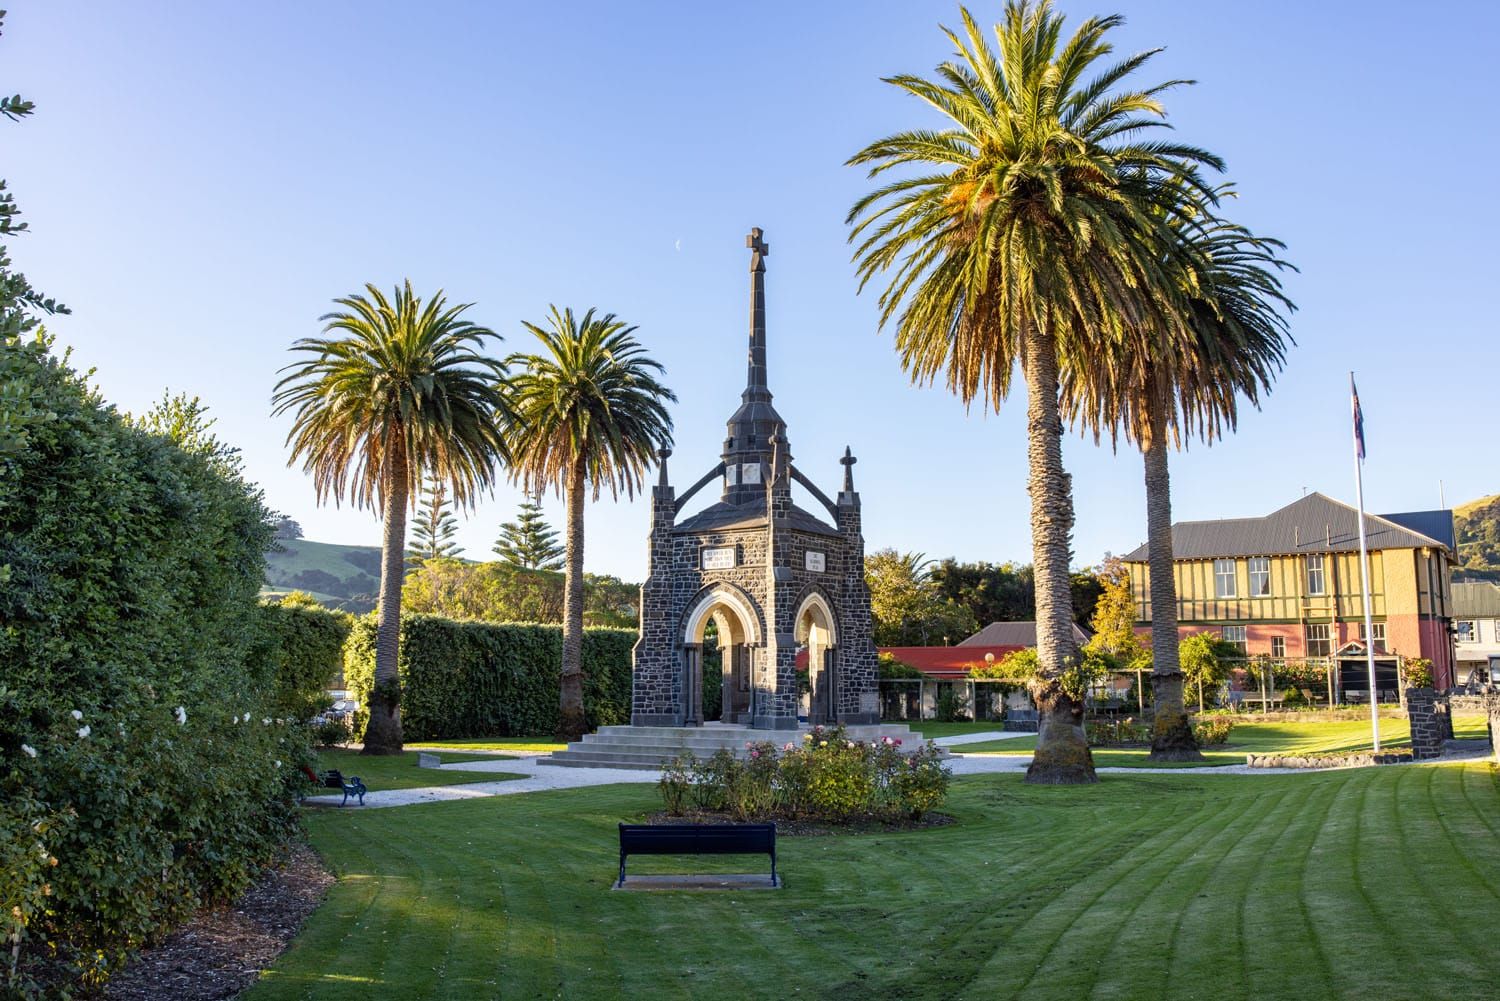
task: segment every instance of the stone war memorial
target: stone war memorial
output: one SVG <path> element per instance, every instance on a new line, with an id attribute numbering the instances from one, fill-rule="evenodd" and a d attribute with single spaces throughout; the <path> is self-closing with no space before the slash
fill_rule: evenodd
<path id="1" fill-rule="evenodd" d="M 649 569 L 641 594 L 640 636 L 634 648 L 631 726 L 604 727 L 552 757 L 556 764 L 641 766 L 656 763 L 682 750 L 743 749 L 747 740 L 787 740 L 787 732 L 841 724 L 861 740 L 891 735 L 914 749 L 921 741 L 904 726 L 880 726 L 869 592 L 865 582 L 860 498 L 853 483 L 854 454 L 847 447 L 842 458 L 842 486 L 833 500 L 793 460 L 787 426 L 774 407 L 768 383 L 765 278 L 769 248 L 757 227 L 747 237 L 750 259 L 749 347 L 746 386 L 728 421 L 722 456 L 679 496 L 670 481 L 667 449 L 660 453 L 659 479 L 650 496 Z M 705 722 L 703 644 L 712 622 L 720 654 L 720 722 Z M 680 517 L 690 500 L 715 484 L 721 498 L 696 514 Z M 795 503 L 791 493 L 794 480 L 822 507 L 816 514 Z"/>

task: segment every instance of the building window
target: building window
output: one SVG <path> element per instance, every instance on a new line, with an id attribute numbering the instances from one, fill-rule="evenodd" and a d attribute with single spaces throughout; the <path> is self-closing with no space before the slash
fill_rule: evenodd
<path id="1" fill-rule="evenodd" d="M 1478 643 L 1478 635 L 1477 622 L 1470 620 L 1455 621 L 1455 630 L 1458 643 Z"/>
<path id="2" fill-rule="evenodd" d="M 1330 624 L 1308 624 L 1306 628 L 1306 657 L 1327 657 L 1331 655 L 1332 649 L 1331 628 Z"/>
<path id="3" fill-rule="evenodd" d="M 1215 594 L 1217 598 L 1236 598 L 1236 576 L 1235 561 L 1231 559 L 1217 559 L 1213 562 L 1215 581 Z"/>
<path id="4" fill-rule="evenodd" d="M 1222 640 L 1227 644 L 1235 646 L 1243 656 L 1247 653 L 1247 626 L 1223 626 L 1221 636 Z"/>
<path id="5" fill-rule="evenodd" d="M 1274 658 L 1285 658 L 1285 638 L 1280 636 L 1271 637 L 1271 656 Z"/>
<path id="6" fill-rule="evenodd" d="M 1253 557 L 1248 560 L 1250 597 L 1259 597 L 1270 596 L 1271 592 L 1270 577 L 1270 559 L 1266 557 Z"/>
<path id="7" fill-rule="evenodd" d="M 1310 555 L 1306 557 L 1307 587 L 1309 595 L 1322 595 L 1326 593 L 1325 587 L 1324 560 L 1322 555 Z"/>
<path id="8" fill-rule="evenodd" d="M 1386 623 L 1382 622 L 1372 622 L 1375 651 L 1379 653 L 1387 653 L 1386 642 Z M 1360 642 L 1366 642 L 1366 633 L 1365 624 L 1362 620 L 1358 625 L 1358 633 Z"/>

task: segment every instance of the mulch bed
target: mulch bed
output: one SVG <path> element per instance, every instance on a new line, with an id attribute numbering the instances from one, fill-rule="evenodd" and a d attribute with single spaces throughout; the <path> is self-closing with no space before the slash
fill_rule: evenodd
<path id="1" fill-rule="evenodd" d="M 931 811 L 919 820 L 906 819 L 894 821 L 876 817 L 855 818 L 845 824 L 772 816 L 754 822 L 775 822 L 779 836 L 819 836 L 892 833 L 946 826 L 957 822 L 953 816 Z M 727 813 L 700 811 L 688 811 L 680 815 L 673 815 L 663 811 L 656 811 L 643 817 L 646 824 L 731 824 L 740 822 Z"/>
<path id="2" fill-rule="evenodd" d="M 204 909 L 158 945 L 143 951 L 105 986 L 104 998 L 126 1001 L 157 1001 L 166 997 L 183 1001 L 219 1001 L 236 997 L 254 983 L 265 968 L 285 949 L 307 916 L 318 906 L 334 878 L 310 847 L 300 844 L 290 847 L 282 864 L 260 876 L 234 903 Z"/>

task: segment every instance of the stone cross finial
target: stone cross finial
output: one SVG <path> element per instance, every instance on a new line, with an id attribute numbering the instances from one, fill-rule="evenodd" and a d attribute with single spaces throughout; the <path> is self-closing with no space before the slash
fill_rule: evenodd
<path id="1" fill-rule="evenodd" d="M 852 451 L 850 447 L 846 446 L 846 450 L 844 455 L 839 461 L 844 467 L 843 493 L 854 493 L 852 472 L 853 466 L 858 460 L 852 455 Z"/>
<path id="2" fill-rule="evenodd" d="M 669 486 L 667 459 L 673 454 L 671 449 L 666 446 L 657 450 L 656 454 L 659 460 L 659 486 L 665 488 Z"/>
<path id="3" fill-rule="evenodd" d="M 746 247 L 752 250 L 750 271 L 765 271 L 764 257 L 769 255 L 769 246 L 762 240 L 762 230 L 758 227 L 753 227 L 746 238 Z"/>

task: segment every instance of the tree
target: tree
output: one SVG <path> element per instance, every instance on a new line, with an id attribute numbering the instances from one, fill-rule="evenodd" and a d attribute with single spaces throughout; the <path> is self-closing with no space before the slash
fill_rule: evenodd
<path id="1" fill-rule="evenodd" d="M 1179 642 L 1178 659 L 1187 682 L 1196 686 L 1198 695 L 1198 708 L 1200 712 L 1205 708 L 1204 693 L 1205 684 L 1216 688 L 1228 679 L 1230 659 L 1225 655 L 1238 653 L 1233 647 L 1227 648 L 1218 637 L 1206 632 L 1200 632 L 1184 638 Z"/>
<path id="2" fill-rule="evenodd" d="M 304 534 L 302 527 L 297 521 L 286 515 L 278 515 L 273 522 L 276 539 L 280 541 L 290 541 L 303 538 Z"/>
<path id="3" fill-rule="evenodd" d="M 1192 147 L 1142 138 L 1141 131 L 1166 124 L 1158 97 L 1173 81 L 1136 92 L 1118 88 L 1155 53 L 1145 52 L 1105 67 L 1099 61 L 1113 50 L 1108 38 L 1120 17 L 1090 18 L 1064 42 L 1062 18 L 1047 1 L 1009 0 L 993 46 L 965 8 L 962 33 L 944 30 L 958 57 L 937 67 L 938 81 L 902 74 L 887 81 L 941 113 L 944 127 L 911 129 L 876 141 L 851 157 L 850 164 L 869 164 L 871 179 L 901 167 L 913 172 L 880 185 L 855 203 L 848 215 L 861 287 L 889 270 L 889 281 L 879 297 L 881 326 L 896 322 L 896 350 L 913 381 L 927 385 L 943 372 L 947 386 L 966 403 L 997 409 L 1010 395 L 1013 371 L 1020 366 L 1027 391 L 1028 454 L 1040 669 L 1033 692 L 1044 722 L 1027 781 L 1053 784 L 1097 781 L 1082 725 L 1082 701 L 1064 680 L 1081 659 L 1074 637 L 1068 562 L 1073 514 L 1070 482 L 1061 461 L 1060 368 L 1110 360 L 1099 348 L 1148 318 L 1163 328 L 1174 319 L 1170 280 L 1159 258 L 1161 219 L 1151 211 L 1158 190 L 1169 178 L 1195 184 L 1198 165 L 1221 166 L 1214 156 Z"/>
<path id="4" fill-rule="evenodd" d="M 273 396 L 273 414 L 292 413 L 289 466 L 300 460 L 313 477 L 319 503 L 331 495 L 337 505 L 347 496 L 357 508 L 372 507 L 383 519 L 376 661 L 364 753 L 392 754 L 401 752 L 398 653 L 407 510 L 427 472 L 447 485 L 459 507 L 470 507 L 478 495 L 492 489 L 498 466 L 510 455 L 500 428 L 509 415 L 504 366 L 480 351 L 493 332 L 462 317 L 472 304 L 448 306 L 441 290 L 427 303 L 413 293 L 409 280 L 389 298 L 373 285 L 365 285 L 366 295 L 356 294 L 334 300 L 340 309 L 321 318 L 330 337 L 300 339 L 291 348 L 301 359 L 286 366 Z"/>
<path id="5" fill-rule="evenodd" d="M 1151 663 L 1150 653 L 1144 649 L 1135 631 L 1136 605 L 1128 570 L 1118 557 L 1108 555 L 1097 571 L 1097 578 L 1101 583 L 1101 593 L 1091 620 L 1092 637 L 1085 648 L 1109 658 L 1118 670 L 1131 671 L 1137 673 L 1137 690 L 1143 710 L 1145 705 L 1141 674 Z"/>
<path id="6" fill-rule="evenodd" d="M 931 562 L 921 553 L 901 553 L 887 547 L 866 556 L 865 575 L 870 592 L 875 644 L 879 646 L 947 645 L 973 634 L 979 627 L 973 615 L 964 607 L 944 600 L 931 575 Z"/>
<path id="7" fill-rule="evenodd" d="M 430 478 L 423 492 L 424 498 L 413 529 L 413 543 L 407 554 L 407 566 L 413 569 L 429 559 L 457 558 L 460 548 L 454 540 L 458 527 L 447 494 L 446 483 Z"/>
<path id="8" fill-rule="evenodd" d="M 556 541 L 556 532 L 544 520 L 539 500 L 532 498 L 522 503 L 516 521 L 501 524 L 501 533 L 492 550 L 504 562 L 523 569 L 558 570 L 563 564 L 563 549 Z"/>
<path id="9" fill-rule="evenodd" d="M 507 363 L 514 368 L 514 414 L 506 429 L 515 460 L 512 473 L 532 495 L 548 487 L 562 491 L 566 502 L 565 574 L 559 739 L 579 740 L 586 728 L 582 696 L 582 652 L 584 601 L 584 502 L 587 489 L 596 502 L 605 486 L 616 499 L 621 491 L 632 497 L 658 452 L 670 445 L 672 424 L 665 405 L 677 397 L 657 379 L 664 367 L 646 355 L 634 337 L 635 329 L 609 314 L 597 318 L 592 308 L 580 318 L 553 305 L 544 324 L 522 323 L 542 344 L 541 354 L 512 354 Z"/>
<path id="10" fill-rule="evenodd" d="M 1154 718 L 1151 758 L 1162 762 L 1202 759 L 1183 702 L 1183 674 L 1179 664 L 1168 450 L 1195 434 L 1208 444 L 1236 426 L 1239 395 L 1255 405 L 1281 367 L 1290 338 L 1282 311 L 1295 309 L 1283 293 L 1276 271 L 1289 266 L 1277 254 L 1283 245 L 1213 216 L 1210 204 L 1195 191 L 1173 187 L 1178 204 L 1162 232 L 1174 245 L 1162 250 L 1177 283 L 1188 339 L 1174 339 L 1169 332 L 1144 326 L 1106 349 L 1118 354 L 1116 364 L 1074 369 L 1064 381 L 1065 408 L 1099 436 L 1103 429 L 1137 443 L 1142 451 L 1147 502 L 1147 541 L 1152 622 Z M 1215 202 L 1233 192 L 1226 186 L 1211 194 Z"/>

